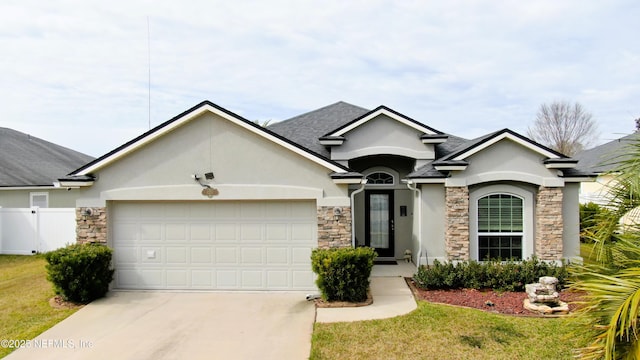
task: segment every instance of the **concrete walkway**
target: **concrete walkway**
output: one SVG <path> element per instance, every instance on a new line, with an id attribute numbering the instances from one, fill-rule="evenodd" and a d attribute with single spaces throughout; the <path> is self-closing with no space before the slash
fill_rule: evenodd
<path id="1" fill-rule="evenodd" d="M 316 308 L 316 322 L 322 323 L 345 322 L 379 319 L 389 318 L 409 313 L 417 308 L 417 304 L 411 291 L 405 281 L 403 276 L 412 276 L 412 269 L 404 265 L 400 265 L 374 266 L 370 280 L 371 291 L 373 299 L 373 304 L 361 307 L 341 308 Z M 401 276 L 395 275 L 399 273 Z"/>

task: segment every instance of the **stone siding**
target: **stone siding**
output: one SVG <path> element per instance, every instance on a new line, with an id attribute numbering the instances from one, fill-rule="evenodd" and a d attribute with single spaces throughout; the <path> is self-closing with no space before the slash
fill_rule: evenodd
<path id="1" fill-rule="evenodd" d="M 318 248 L 343 248 L 352 246 L 352 231 L 351 208 L 347 206 L 340 207 L 328 206 L 319 206 L 317 210 L 318 236 Z"/>
<path id="2" fill-rule="evenodd" d="M 105 207 L 93 207 L 89 208 L 85 207 L 76 208 L 76 227 L 77 243 L 102 243 L 106 244 L 107 240 L 107 212 Z"/>
<path id="3" fill-rule="evenodd" d="M 446 227 L 445 230 L 445 248 L 447 260 L 460 261 L 469 260 L 470 253 L 469 246 L 470 237 L 469 228 L 469 192 L 468 187 L 446 187 L 445 200 L 446 211 L 445 216 Z"/>
<path id="4" fill-rule="evenodd" d="M 556 187 L 547 187 L 541 186 L 538 191 L 536 198 L 535 214 L 536 218 L 535 254 L 541 260 L 560 260 L 563 255 L 563 218 L 562 214 L 563 196 L 562 188 Z"/>

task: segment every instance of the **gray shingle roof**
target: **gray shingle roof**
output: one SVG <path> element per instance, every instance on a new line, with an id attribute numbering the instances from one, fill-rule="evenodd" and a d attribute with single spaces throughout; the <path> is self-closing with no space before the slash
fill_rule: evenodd
<path id="1" fill-rule="evenodd" d="M 635 133 L 609 142 L 581 152 L 575 155 L 574 158 L 578 160 L 577 169 L 585 171 L 600 173 L 609 171 L 615 168 L 615 162 L 621 160 L 620 155 L 624 157 L 622 152 L 625 145 L 635 137 L 640 136 L 639 134 Z"/>
<path id="2" fill-rule="evenodd" d="M 354 119 L 367 113 L 370 110 L 341 101 L 324 107 L 268 126 L 268 129 L 325 157 L 330 159 L 330 154 L 324 145 L 320 144 L 319 139 L 323 135 L 348 123 Z"/>
<path id="3" fill-rule="evenodd" d="M 27 186 L 51 186 L 56 180 L 93 159 L 93 157 L 84 154 L 14 130 L 0 127 L 0 187 Z"/>

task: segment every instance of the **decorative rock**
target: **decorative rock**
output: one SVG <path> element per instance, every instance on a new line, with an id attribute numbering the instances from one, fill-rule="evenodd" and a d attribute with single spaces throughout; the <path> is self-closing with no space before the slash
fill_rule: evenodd
<path id="1" fill-rule="evenodd" d="M 526 284 L 525 287 L 528 298 L 524 300 L 524 308 L 528 310 L 544 314 L 565 313 L 569 312 L 568 304 L 560 301 L 558 292 L 556 290 L 556 286 L 558 282 L 557 278 L 545 276 L 540 278 L 538 283 L 530 284 Z"/>

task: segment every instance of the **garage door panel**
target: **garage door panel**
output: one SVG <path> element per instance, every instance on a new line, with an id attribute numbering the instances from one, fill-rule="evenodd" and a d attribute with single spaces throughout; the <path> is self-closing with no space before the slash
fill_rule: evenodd
<path id="1" fill-rule="evenodd" d="M 190 285 L 188 279 L 189 279 L 187 270 L 166 270 L 166 284 L 167 288 L 182 289 L 186 288 Z"/>
<path id="2" fill-rule="evenodd" d="M 263 277 L 264 275 L 263 271 L 259 270 L 241 270 L 240 274 L 241 276 L 241 288 L 248 288 L 259 289 L 264 288 L 264 281 Z"/>
<path id="3" fill-rule="evenodd" d="M 162 251 L 161 247 L 155 247 L 143 246 L 139 248 L 140 252 L 139 258 L 141 264 L 158 264 L 162 262 Z"/>
<path id="4" fill-rule="evenodd" d="M 291 247 L 292 257 L 292 265 L 304 265 L 309 264 L 311 255 L 312 249 L 307 247 L 293 247 L 292 249 Z"/>
<path id="5" fill-rule="evenodd" d="M 173 203 L 147 202 L 115 202 L 110 213 L 112 221 L 111 238 L 114 248 L 114 263 L 116 268 L 115 287 L 125 289 L 208 289 L 241 290 L 314 290 L 314 276 L 311 271 L 310 258 L 311 250 L 317 246 L 316 206 L 314 202 L 259 201 L 245 201 L 223 202 L 195 202 Z"/>
<path id="6" fill-rule="evenodd" d="M 216 270 L 216 282 L 218 288 L 231 289 L 239 289 L 238 274 L 238 270 L 222 269 Z"/>
<path id="7" fill-rule="evenodd" d="M 141 281 L 143 288 L 152 289 L 159 289 L 165 287 L 164 281 L 163 269 L 145 269 L 139 272 L 140 281 Z"/>
<path id="8" fill-rule="evenodd" d="M 269 247 L 267 250 L 266 264 L 271 265 L 287 265 L 289 262 L 289 247 Z"/>
<path id="9" fill-rule="evenodd" d="M 263 218 L 265 215 L 265 204 L 261 203 L 243 202 L 240 206 L 240 218 L 244 219 Z"/>
<path id="10" fill-rule="evenodd" d="M 279 270 L 269 270 L 266 272 L 267 280 L 267 287 L 271 289 L 286 289 L 290 288 L 289 281 L 289 270 L 285 269 L 281 269 Z"/>
<path id="11" fill-rule="evenodd" d="M 217 203 L 215 207 L 213 212 L 214 216 L 212 217 L 222 220 L 232 220 L 237 219 L 241 216 L 240 211 L 240 204 L 236 202 L 220 202 L 222 203 Z"/>
<path id="12" fill-rule="evenodd" d="M 235 242 L 238 236 L 238 232 L 236 230 L 236 224 L 215 224 L 215 240 L 218 242 Z"/>
<path id="13" fill-rule="evenodd" d="M 188 251 L 186 247 L 165 247 L 166 257 L 166 264 L 174 264 L 185 265 L 189 263 L 187 253 Z"/>
<path id="14" fill-rule="evenodd" d="M 191 270 L 191 287 L 201 289 L 210 289 L 215 287 L 214 276 L 214 270 L 196 269 L 198 270 Z"/>
<path id="15" fill-rule="evenodd" d="M 165 218 L 165 213 L 167 208 L 166 204 L 160 204 L 160 206 L 156 203 L 139 203 L 142 205 L 139 207 L 138 218 L 142 220 L 146 219 L 150 219 Z"/>
<path id="16" fill-rule="evenodd" d="M 240 261 L 242 265 L 260 265 L 264 263 L 263 258 L 263 249 L 259 247 L 242 247 L 240 250 L 241 254 Z"/>
<path id="17" fill-rule="evenodd" d="M 266 224 L 266 240 L 271 243 L 278 242 L 285 242 L 289 239 L 288 233 L 289 228 L 287 224 Z"/>
<path id="18" fill-rule="evenodd" d="M 225 265 L 239 264 L 238 257 L 238 252 L 237 248 L 233 247 L 216 247 L 216 255 L 215 260 L 216 264 Z"/>
<path id="19" fill-rule="evenodd" d="M 122 246 L 115 249 L 114 254 L 114 261 L 116 268 L 120 265 L 128 265 L 135 264 L 139 261 L 138 252 L 138 248 L 134 246 Z"/>
<path id="20" fill-rule="evenodd" d="M 252 223 L 248 224 L 240 224 L 240 240 L 243 242 L 261 242 L 263 239 L 263 225 L 258 223 Z"/>
<path id="21" fill-rule="evenodd" d="M 114 276 L 116 284 L 118 288 L 128 289 L 133 288 L 140 288 L 142 278 L 138 276 L 138 270 L 131 269 L 129 270 L 120 270 L 116 267 Z"/>
<path id="22" fill-rule="evenodd" d="M 212 234 L 214 230 L 212 229 L 212 225 L 205 223 L 190 223 L 189 226 L 189 235 L 184 237 L 189 239 L 189 241 L 194 242 L 211 242 L 213 238 Z"/>
<path id="23" fill-rule="evenodd" d="M 155 224 L 144 223 L 140 225 L 139 234 L 140 232 L 140 242 L 156 242 L 163 241 L 163 228 L 162 224 L 154 223 Z"/>
<path id="24" fill-rule="evenodd" d="M 210 247 L 190 247 L 191 257 L 191 264 L 196 265 L 213 265 L 213 251 L 215 250 Z"/>
<path id="25" fill-rule="evenodd" d="M 186 224 L 166 223 L 165 226 L 165 239 L 167 242 L 178 241 L 185 241 L 188 237 L 187 226 Z"/>
<path id="26" fill-rule="evenodd" d="M 304 223 L 297 223 L 291 225 L 291 242 L 297 242 L 308 243 L 314 241 L 315 237 L 315 232 L 316 230 L 314 224 Z"/>
<path id="27" fill-rule="evenodd" d="M 293 289 L 297 289 L 304 290 L 308 289 L 309 283 L 314 283 L 315 279 L 314 273 L 310 270 L 292 270 L 292 276 L 293 280 L 292 287 Z"/>
<path id="28" fill-rule="evenodd" d="M 139 225 L 136 223 L 126 223 L 120 222 L 118 227 L 114 228 L 113 235 L 114 239 L 118 239 L 122 243 L 129 241 L 134 242 L 138 240 L 139 232 Z"/>

